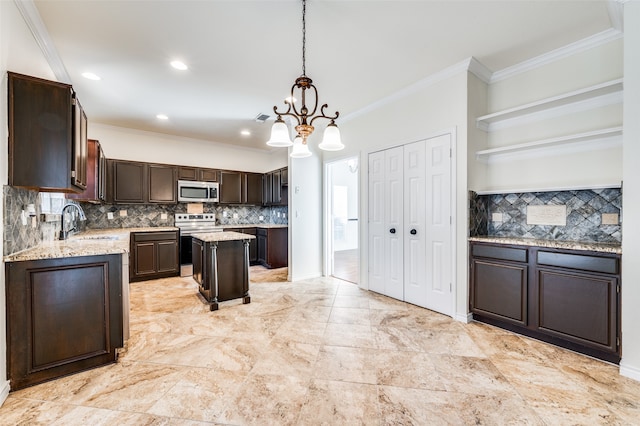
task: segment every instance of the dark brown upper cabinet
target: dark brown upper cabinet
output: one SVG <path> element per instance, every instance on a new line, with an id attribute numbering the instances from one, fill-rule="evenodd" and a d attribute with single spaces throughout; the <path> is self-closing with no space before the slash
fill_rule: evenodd
<path id="1" fill-rule="evenodd" d="M 175 166 L 118 160 L 108 160 L 108 200 L 118 204 L 144 204 L 148 203 L 155 204 L 175 204 L 177 200 L 177 171 Z"/>
<path id="2" fill-rule="evenodd" d="M 214 182 L 218 182 L 218 178 L 219 170 L 215 169 L 202 168 L 183 166 L 178 166 L 178 179 L 183 180 L 195 181 Z"/>
<path id="3" fill-rule="evenodd" d="M 67 193 L 66 198 L 84 202 L 99 203 L 105 200 L 106 170 L 106 160 L 99 141 L 95 140 L 88 140 L 87 176 L 87 182 L 86 189 L 80 193 Z"/>
<path id="4" fill-rule="evenodd" d="M 8 79 L 9 185 L 41 191 L 58 192 L 78 192 L 86 189 L 87 179 L 87 121 L 86 116 L 70 85 L 9 72 Z"/>
<path id="5" fill-rule="evenodd" d="M 283 206 L 288 205 L 288 168 L 284 168 L 276 170 L 263 174 L 263 205 L 268 206 Z"/>
<path id="6" fill-rule="evenodd" d="M 247 204 L 262 205 L 262 175 L 257 173 L 252 173 L 233 171 L 220 171 L 220 193 L 219 202 L 222 204 Z"/>

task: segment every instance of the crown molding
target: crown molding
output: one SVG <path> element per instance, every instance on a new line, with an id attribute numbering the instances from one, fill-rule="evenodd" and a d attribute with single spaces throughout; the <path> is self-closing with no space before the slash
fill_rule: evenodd
<path id="1" fill-rule="evenodd" d="M 370 104 L 351 113 L 344 116 L 340 121 L 344 123 L 377 109 L 383 106 L 406 97 L 435 84 L 464 72 L 471 72 L 483 81 L 488 82 L 488 77 L 492 72 L 472 56 L 458 63 L 420 80 Z"/>
<path id="2" fill-rule="evenodd" d="M 562 47 L 551 51 L 498 71 L 494 72 L 490 80 L 491 84 L 551 63 L 610 42 L 622 38 L 624 33 L 614 28 L 611 28 Z"/>
<path id="3" fill-rule="evenodd" d="M 25 22 L 33 35 L 45 58 L 58 81 L 64 83 L 71 84 L 71 79 L 42 20 L 33 0 L 13 0 L 16 6 L 20 12 Z"/>

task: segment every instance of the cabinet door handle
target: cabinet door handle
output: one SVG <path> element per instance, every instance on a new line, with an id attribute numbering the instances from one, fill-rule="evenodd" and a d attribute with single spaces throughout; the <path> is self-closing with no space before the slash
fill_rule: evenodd
<path id="1" fill-rule="evenodd" d="M 388 231 L 393 234 L 397 233 L 396 232 L 396 229 L 394 228 L 392 228 Z"/>
<path id="2" fill-rule="evenodd" d="M 416 235 L 417 233 L 416 229 L 411 229 L 410 232 L 411 235 Z"/>

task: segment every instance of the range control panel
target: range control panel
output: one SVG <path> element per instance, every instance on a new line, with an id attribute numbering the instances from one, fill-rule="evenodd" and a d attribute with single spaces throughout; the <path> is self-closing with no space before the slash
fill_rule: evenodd
<path id="1" fill-rule="evenodd" d="M 184 214 L 180 213 L 175 215 L 175 223 L 181 222 L 200 221 L 215 221 L 215 213 L 203 214 Z"/>

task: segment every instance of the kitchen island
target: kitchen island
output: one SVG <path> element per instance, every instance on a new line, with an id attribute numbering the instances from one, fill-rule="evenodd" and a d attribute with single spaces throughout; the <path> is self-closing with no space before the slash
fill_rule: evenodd
<path id="1" fill-rule="evenodd" d="M 256 239 L 253 235 L 236 232 L 214 232 L 194 235 L 192 241 L 193 265 L 193 277 L 199 285 L 199 290 L 209 305 L 211 311 L 218 310 L 220 302 L 241 298 L 244 304 L 250 303 L 249 286 L 249 244 L 251 239 Z"/>

